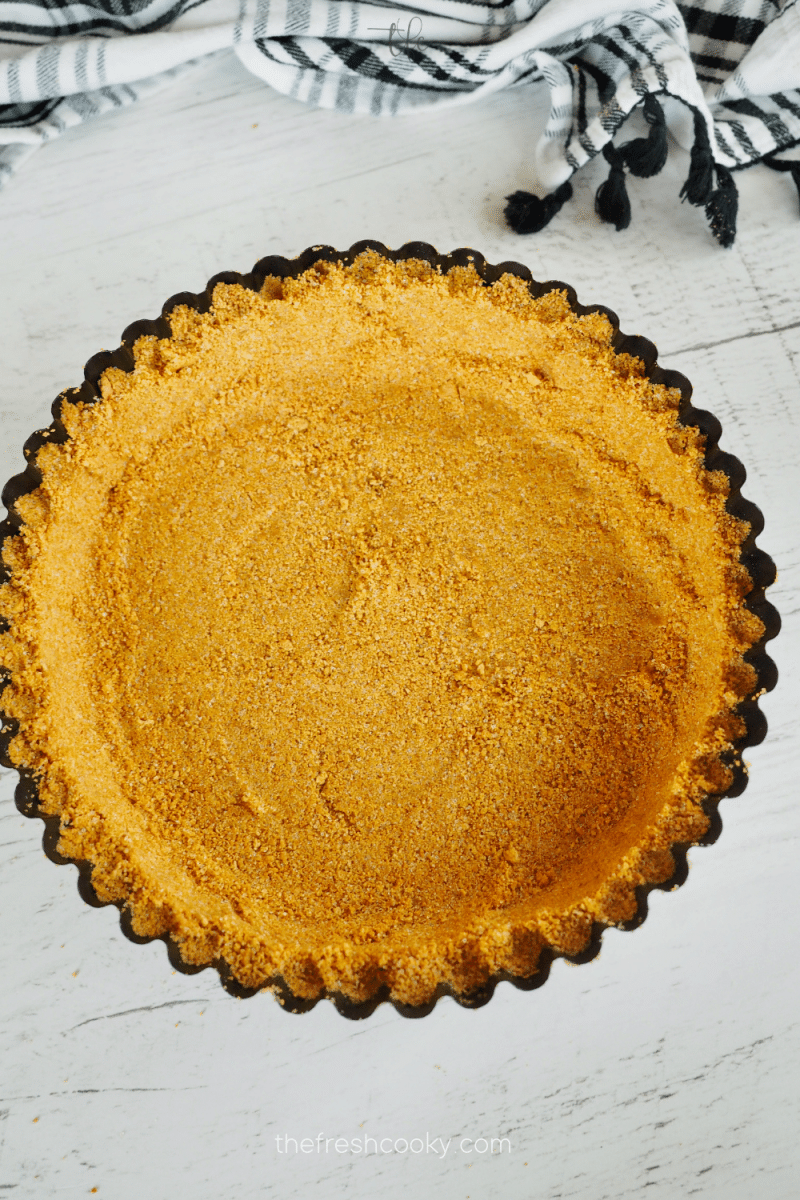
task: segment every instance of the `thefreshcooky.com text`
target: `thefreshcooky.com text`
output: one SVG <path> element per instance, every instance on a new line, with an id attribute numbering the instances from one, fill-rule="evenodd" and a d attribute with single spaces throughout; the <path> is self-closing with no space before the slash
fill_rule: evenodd
<path id="1" fill-rule="evenodd" d="M 316 1138 L 306 1137 L 296 1138 L 289 1135 L 275 1135 L 277 1153 L 282 1154 L 296 1154 L 330 1153 L 358 1155 L 377 1154 L 433 1154 L 442 1160 L 450 1153 L 460 1153 L 465 1155 L 511 1153 L 511 1143 L 508 1137 L 460 1137 L 453 1138 L 433 1137 L 427 1132 L 425 1137 L 393 1138 L 388 1136 L 377 1138 L 370 1135 L 351 1137 L 329 1137 L 321 1132 Z"/>

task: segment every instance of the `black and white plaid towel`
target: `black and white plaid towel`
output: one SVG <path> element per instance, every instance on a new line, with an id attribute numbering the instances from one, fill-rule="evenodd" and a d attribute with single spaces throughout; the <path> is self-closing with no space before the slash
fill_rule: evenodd
<path id="1" fill-rule="evenodd" d="M 735 234 L 737 194 L 732 172 L 759 162 L 791 173 L 800 193 L 800 161 L 775 155 L 800 143 L 800 0 L 534 0 L 405 0 L 399 5 L 342 0 L 0 0 L 0 183 L 37 146 L 85 119 L 128 104 L 210 54 L 231 49 L 248 69 L 282 93 L 308 103 L 349 112 L 397 114 L 426 105 L 465 104 L 499 89 L 544 80 L 549 90 L 549 118 L 533 164 L 546 196 L 517 192 L 507 200 L 506 219 L 520 234 L 540 230 L 571 195 L 570 176 L 597 153 L 604 153 L 611 171 L 597 193 L 597 213 L 621 229 L 630 222 L 625 173 L 648 177 L 659 172 L 667 156 L 667 129 L 691 154 L 683 198 L 706 209 L 712 231 L 722 245 L 731 245 Z M 623 141 L 614 137 L 633 109 L 640 105 L 649 125 L 649 137 Z"/>

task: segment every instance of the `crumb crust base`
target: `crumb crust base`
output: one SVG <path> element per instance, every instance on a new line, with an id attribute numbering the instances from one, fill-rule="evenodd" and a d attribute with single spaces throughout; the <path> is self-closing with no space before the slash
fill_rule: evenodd
<path id="1" fill-rule="evenodd" d="M 740 495 L 746 472 L 738 459 L 719 450 L 720 424 L 711 414 L 691 407 L 691 385 L 681 374 L 658 367 L 656 347 L 644 338 L 621 334 L 617 316 L 605 307 L 579 305 L 574 289 L 558 281 L 536 282 L 526 267 L 509 261 L 492 267 L 479 253 L 466 247 L 443 256 L 425 243 L 411 242 L 393 252 L 376 241 L 361 241 L 344 253 L 327 246 L 310 247 L 294 260 L 273 256 L 260 260 L 248 275 L 226 271 L 213 277 L 201 294 L 181 293 L 170 298 L 156 321 L 137 321 L 125 330 L 119 350 L 98 354 L 87 362 L 82 386 L 60 394 L 53 405 L 54 421 L 49 428 L 33 434 L 24 447 L 28 468 L 10 480 L 2 494 L 10 515 L 0 527 L 0 542 L 17 534 L 23 519 L 15 509 L 17 500 L 38 488 L 42 477 L 35 464 L 40 446 L 67 441 L 68 433 L 59 416 L 62 402 L 93 404 L 100 400 L 99 379 L 110 366 L 129 372 L 134 368 L 133 346 L 141 336 L 171 337 L 169 314 L 181 305 L 201 313 L 209 311 L 217 284 L 235 284 L 258 292 L 267 277 L 296 278 L 322 260 L 349 265 L 367 249 L 393 262 L 419 258 L 444 274 L 453 267 L 472 267 L 487 286 L 509 273 L 525 281 L 535 299 L 555 290 L 564 293 L 574 314 L 602 313 L 614 328 L 613 351 L 639 359 L 650 381 L 680 392 L 679 424 L 697 429 L 704 439 L 704 469 L 724 472 L 730 484 L 725 511 L 750 526 L 738 555 L 753 584 L 742 606 L 760 620 L 765 632 L 743 657 L 755 673 L 755 685 L 735 710 L 745 732 L 721 758 L 728 787 L 708 794 L 701 805 L 707 820 L 706 832 L 687 841 L 672 840 L 669 851 L 632 886 L 636 910 L 623 920 L 586 920 L 571 945 L 541 944 L 533 972 L 496 971 L 478 987 L 460 991 L 450 983 L 439 983 L 422 1003 L 407 1003 L 394 994 L 387 983 L 377 983 L 358 999 L 325 987 L 312 997 L 299 996 L 280 975 L 246 988 L 222 958 L 198 966 L 186 960 L 181 943 L 169 932 L 145 936 L 136 933 L 131 911 L 124 900 L 103 900 L 92 883 L 93 863 L 65 857 L 59 852 L 60 818 L 42 811 L 34 773 L 12 762 L 8 749 L 19 727 L 6 717 L 0 737 L 0 757 L 5 765 L 18 767 L 20 778 L 15 799 L 21 813 L 44 820 L 43 848 L 52 862 L 77 864 L 79 893 L 87 903 L 97 906 L 116 903 L 123 933 L 135 943 L 164 940 L 174 969 L 193 974 L 209 965 L 216 969 L 226 990 L 240 998 L 270 989 L 287 1012 L 309 1011 L 320 999 L 329 998 L 344 1017 L 368 1017 L 382 1001 L 389 1001 L 402 1016 L 425 1016 L 444 994 L 470 1009 L 487 1003 L 499 982 L 506 981 L 525 991 L 543 985 L 556 956 L 576 963 L 588 961 L 598 953 L 603 929 L 611 924 L 624 929 L 637 928 L 647 916 L 647 898 L 651 889 L 670 890 L 683 883 L 688 873 L 687 852 L 690 846 L 714 843 L 722 828 L 718 807 L 721 799 L 741 794 L 748 778 L 741 751 L 760 742 L 766 734 L 766 721 L 758 706 L 758 697 L 775 686 L 778 672 L 764 645 L 779 632 L 780 618 L 763 593 L 776 577 L 773 562 L 754 542 L 764 525 L 760 511 Z"/>

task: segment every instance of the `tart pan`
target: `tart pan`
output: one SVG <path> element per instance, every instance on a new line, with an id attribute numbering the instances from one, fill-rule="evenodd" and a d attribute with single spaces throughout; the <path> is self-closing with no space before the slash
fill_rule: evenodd
<path id="1" fill-rule="evenodd" d="M 363 240 L 342 253 L 328 246 L 310 247 L 293 260 L 273 255 L 260 260 L 247 275 L 225 271 L 214 276 L 200 294 L 184 292 L 169 298 L 157 320 L 138 320 L 124 331 L 119 349 L 98 353 L 87 362 L 82 386 L 62 392 L 52 404 L 53 423 L 30 437 L 24 447 L 27 469 L 8 481 L 1 496 L 9 514 L 0 526 L 0 543 L 16 534 L 23 523 L 15 507 L 19 498 L 37 489 L 42 479 L 35 460 L 41 445 L 69 440 L 61 417 L 62 402 L 92 404 L 100 402 L 99 379 L 110 366 L 129 372 L 134 368 L 133 346 L 141 336 L 171 337 L 170 312 L 181 305 L 205 314 L 210 309 L 216 284 L 237 284 L 257 293 L 267 277 L 296 278 L 321 260 L 350 265 L 359 254 L 369 249 L 392 261 L 424 260 L 443 273 L 456 266 L 472 266 L 487 286 L 509 273 L 525 281 L 534 299 L 556 290 L 564 292 L 574 314 L 603 313 L 614 328 L 613 349 L 641 360 L 647 379 L 680 392 L 679 423 L 696 428 L 704 437 L 704 467 L 725 473 L 731 485 L 725 510 L 751 527 L 741 546 L 739 560 L 751 577 L 752 587 L 743 604 L 764 626 L 763 636 L 743 656 L 756 672 L 752 692 L 736 707 L 746 732 L 722 758 L 733 780 L 725 792 L 709 794 L 702 805 L 709 822 L 705 836 L 691 843 L 673 843 L 671 850 L 676 869 L 668 880 L 637 887 L 635 915 L 617 927 L 630 930 L 639 926 L 647 915 L 647 896 L 652 889 L 671 890 L 684 883 L 688 872 L 687 851 L 691 845 L 714 843 L 722 830 L 719 800 L 741 794 L 748 780 L 741 755 L 745 747 L 761 743 L 768 729 L 757 699 L 777 683 L 777 670 L 764 645 L 780 631 L 780 617 L 763 593 L 776 577 L 772 559 L 754 543 L 764 524 L 760 510 L 739 492 L 747 473 L 737 458 L 718 449 L 721 425 L 714 415 L 691 406 L 692 385 L 682 374 L 658 367 L 656 347 L 644 337 L 623 335 L 616 315 L 603 305 L 581 306 L 572 287 L 558 281 L 536 282 L 527 267 L 512 261 L 490 266 L 480 253 L 465 247 L 443 256 L 427 243 L 411 242 L 393 252 L 377 241 Z M 544 984 L 554 959 L 561 956 L 575 963 L 588 962 L 598 953 L 604 924 L 594 922 L 587 947 L 578 955 L 563 954 L 548 946 L 542 951 L 535 974 L 521 977 L 505 971 L 494 974 L 476 991 L 461 993 L 442 983 L 428 1002 L 414 1007 L 391 999 L 387 985 L 366 1001 L 358 1002 L 334 991 L 309 1000 L 295 995 L 280 976 L 255 989 L 242 987 L 223 960 L 213 962 L 228 993 L 245 998 L 263 990 L 271 990 L 285 1010 L 297 1013 L 311 1010 L 321 998 L 329 998 L 343 1016 L 353 1019 L 368 1017 L 382 1001 L 389 1001 L 402 1016 L 419 1017 L 428 1014 L 442 995 L 449 995 L 462 1007 L 478 1008 L 490 1000 L 498 983 L 504 980 L 525 991 Z M 43 848 L 49 859 L 59 865 L 73 861 L 78 868 L 78 891 L 87 904 L 105 907 L 92 886 L 92 863 L 63 857 L 58 850 L 60 817 L 42 813 L 34 774 L 23 767 L 14 796 L 21 814 L 44 820 Z M 164 940 L 172 967 L 188 975 L 206 969 L 183 961 L 179 944 L 167 931 L 155 938 L 136 935 L 124 901 L 116 901 L 123 933 L 134 943 Z M 0 739 L 0 762 L 12 768 L 8 747 L 19 726 L 4 716 Z M 4 563 L 2 581 L 10 576 Z M 3 632 L 9 624 L 1 618 Z"/>

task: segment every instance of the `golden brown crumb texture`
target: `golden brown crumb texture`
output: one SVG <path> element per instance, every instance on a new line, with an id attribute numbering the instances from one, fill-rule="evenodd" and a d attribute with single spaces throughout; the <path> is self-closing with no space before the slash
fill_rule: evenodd
<path id="1" fill-rule="evenodd" d="M 62 854 L 94 863 L 93 884 L 101 898 L 128 905 L 139 934 L 171 933 L 189 964 L 224 959 L 245 987 L 282 976 L 297 995 L 313 998 L 324 989 L 362 1000 L 386 983 L 396 1001 L 423 1004 L 442 981 L 467 992 L 498 971 L 530 976 L 545 945 L 571 955 L 585 948 L 593 922 L 618 923 L 634 915 L 635 886 L 671 877 L 673 843 L 697 840 L 708 828 L 701 802 L 731 781 L 719 757 L 744 731 L 732 708 L 755 684 L 742 656 L 763 628 L 741 603 L 751 583 L 737 556 L 746 527 L 725 512 L 728 478 L 703 469 L 701 434 L 677 423 L 678 394 L 648 381 L 640 361 L 612 352 L 612 328 L 603 315 L 575 316 L 562 292 L 535 299 L 514 276 L 486 288 L 471 267 L 442 276 L 423 262 L 392 263 L 366 252 L 350 268 L 322 263 L 295 281 L 268 280 L 260 294 L 220 283 L 209 314 L 176 308 L 171 339 L 140 338 L 133 372 L 105 371 L 101 403 L 63 405 L 70 441 L 39 450 L 42 486 L 16 504 L 25 524 L 3 553 L 13 572 L 1 599 L 13 631 L 3 637 L 2 661 L 13 671 L 2 705 L 20 723 L 11 757 L 36 772 L 42 808 L 60 816 Z"/>

